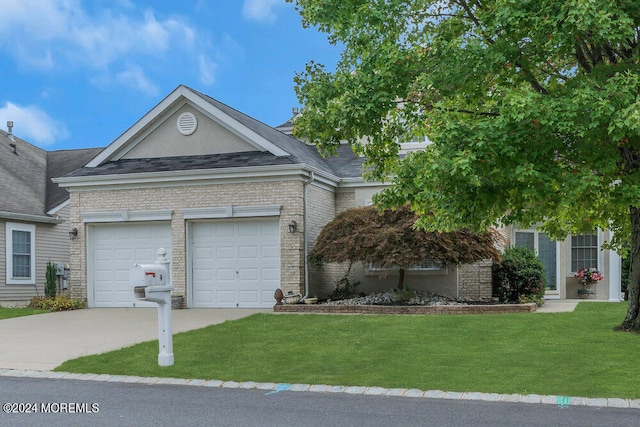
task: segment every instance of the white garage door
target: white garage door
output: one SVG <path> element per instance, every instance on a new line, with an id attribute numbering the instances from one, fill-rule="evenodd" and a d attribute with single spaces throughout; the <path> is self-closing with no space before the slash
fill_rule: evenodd
<path id="1" fill-rule="evenodd" d="M 171 228 L 168 222 L 155 222 L 153 223 L 119 224 L 104 224 L 92 226 L 90 230 L 92 253 L 91 261 L 93 266 L 89 270 L 90 278 L 89 282 L 93 284 L 93 298 L 95 307 L 156 307 L 155 303 L 134 300 L 132 289 L 129 284 L 129 272 L 134 263 L 153 263 L 157 257 L 157 249 L 161 247 L 168 251 L 168 259 L 171 259 Z"/>
<path id="2" fill-rule="evenodd" d="M 206 222 L 195 222 L 191 224 L 190 233 L 192 253 L 192 302 L 194 307 L 272 307 L 275 302 L 273 294 L 280 285 L 280 243 L 278 219 L 252 219 L 250 220 L 226 220 Z"/>

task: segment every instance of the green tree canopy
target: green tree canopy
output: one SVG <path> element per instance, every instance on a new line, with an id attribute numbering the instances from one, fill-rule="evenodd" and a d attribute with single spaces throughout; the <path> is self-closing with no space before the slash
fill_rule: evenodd
<path id="1" fill-rule="evenodd" d="M 373 264 L 381 268 L 399 267 L 400 271 L 398 289 L 404 286 L 404 271 L 411 266 L 420 264 L 427 260 L 432 260 L 444 266 L 469 263 L 484 259 L 500 260 L 500 253 L 495 247 L 502 237 L 494 230 L 483 233 L 473 233 L 467 230 L 461 230 L 449 232 L 429 232 L 413 227 L 418 217 L 406 205 L 394 210 L 388 209 L 381 212 L 373 205 L 345 210 L 323 228 L 309 257 L 311 261 L 319 265 L 330 262 L 362 262 L 366 264 Z"/>
<path id="2" fill-rule="evenodd" d="M 592 232 L 598 227 L 614 231 L 613 248 L 631 240 L 632 263 L 629 290 L 629 311 L 623 325 L 626 329 L 640 327 L 640 8 L 636 0 L 610 0 L 294 0 L 305 24 L 329 33 L 329 40 L 345 47 L 334 72 L 312 62 L 296 76 L 296 91 L 304 107 L 294 130 L 330 153 L 344 139 L 369 159 L 370 175 L 380 180 L 392 176 L 392 186 L 376 200 L 389 207 L 408 203 L 422 218 L 420 224 L 430 230 L 454 230 L 464 227 L 482 231 L 499 224 L 541 225 L 542 230 L 559 239 L 570 233 Z M 399 143 L 415 135 L 427 136 L 432 143 L 426 150 L 398 159 Z"/>

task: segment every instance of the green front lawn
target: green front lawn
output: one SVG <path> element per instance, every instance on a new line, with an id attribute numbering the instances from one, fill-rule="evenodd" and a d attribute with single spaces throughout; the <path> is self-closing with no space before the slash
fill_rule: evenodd
<path id="1" fill-rule="evenodd" d="M 14 308 L 0 307 L 0 320 L 5 319 L 16 317 L 26 316 L 35 314 L 39 314 L 51 312 L 48 310 L 35 309 L 27 308 L 18 307 L 20 308 Z"/>
<path id="2" fill-rule="evenodd" d="M 622 321 L 626 312 L 626 303 L 580 303 L 574 313 L 454 316 L 281 315 L 260 314 L 174 336 L 175 366 L 161 368 L 157 366 L 158 342 L 153 341 L 97 356 L 89 356 L 66 362 L 55 370 L 74 372 L 285 383 L 375 386 L 391 388 L 415 388 L 425 390 L 470 391 L 571 396 L 640 398 L 637 372 L 640 365 L 640 335 L 614 332 L 613 328 Z"/>

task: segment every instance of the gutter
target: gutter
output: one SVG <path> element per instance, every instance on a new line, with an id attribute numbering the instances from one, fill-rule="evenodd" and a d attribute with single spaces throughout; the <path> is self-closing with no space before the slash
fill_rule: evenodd
<path id="1" fill-rule="evenodd" d="M 52 181 L 67 189 L 91 191 L 97 188 L 132 188 L 187 185 L 234 182 L 263 182 L 267 180 L 272 181 L 286 179 L 298 179 L 308 177 L 309 170 L 319 176 L 313 180 L 332 188 L 336 188 L 341 178 L 305 164 L 289 164 L 287 165 L 280 165 L 224 168 L 135 173 L 95 175 L 53 178 Z"/>
<path id="2" fill-rule="evenodd" d="M 303 230 L 304 248 L 303 252 L 304 260 L 304 288 L 305 292 L 302 301 L 304 301 L 309 295 L 309 277 L 308 254 L 308 227 L 307 229 L 308 222 L 307 215 L 308 193 L 308 187 L 315 179 L 314 171 L 310 170 L 309 173 L 309 181 L 304 182 L 303 201 Z"/>
<path id="3" fill-rule="evenodd" d="M 53 224 L 60 224 L 66 221 L 58 216 L 54 217 L 37 215 L 14 213 L 12 212 L 0 211 L 0 218 L 12 220 L 16 220 L 20 221 L 40 223 Z"/>

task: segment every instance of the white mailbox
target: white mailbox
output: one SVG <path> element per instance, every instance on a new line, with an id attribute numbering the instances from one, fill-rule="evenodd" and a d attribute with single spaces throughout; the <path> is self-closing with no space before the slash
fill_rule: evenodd
<path id="1" fill-rule="evenodd" d="M 165 285 L 167 281 L 167 273 L 166 269 L 163 265 L 155 264 L 134 264 L 130 271 L 130 280 L 134 286 L 143 286 Z"/>
<path id="2" fill-rule="evenodd" d="M 140 300 L 145 300 L 159 303 L 158 299 L 164 300 L 166 295 L 162 294 L 168 292 L 170 304 L 170 291 L 174 289 L 171 285 L 168 290 L 167 280 L 168 272 L 164 265 L 156 264 L 135 264 L 130 271 L 130 283 L 133 287 L 135 297 Z"/>
<path id="3" fill-rule="evenodd" d="M 158 322 L 159 344 L 160 350 L 158 356 L 158 362 L 159 366 L 168 366 L 173 365 L 174 359 L 172 343 L 171 291 L 175 288 L 167 282 L 169 282 L 169 262 L 166 258 L 167 252 L 161 247 L 157 252 L 158 257 L 155 264 L 135 264 L 130 271 L 130 284 L 133 289 L 134 297 L 140 300 L 148 301 L 157 303 L 158 307 Z"/>

